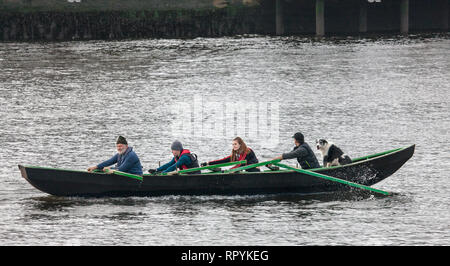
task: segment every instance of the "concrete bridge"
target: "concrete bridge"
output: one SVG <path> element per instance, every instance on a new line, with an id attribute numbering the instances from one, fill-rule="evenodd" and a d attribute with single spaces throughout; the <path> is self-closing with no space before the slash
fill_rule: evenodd
<path id="1" fill-rule="evenodd" d="M 374 15 L 381 6 L 390 6 L 391 11 L 397 12 L 397 17 L 399 26 L 398 30 L 400 33 L 407 34 L 410 28 L 410 20 L 417 22 L 427 16 L 430 21 L 438 21 L 437 25 L 429 26 L 439 28 L 443 31 L 448 31 L 449 17 L 449 0 L 431 0 L 427 1 L 421 0 L 362 0 L 350 1 L 328 0 L 315 0 L 315 32 L 317 36 L 324 36 L 326 32 L 327 16 L 327 5 L 331 5 L 330 13 L 343 13 L 337 9 L 351 9 L 356 7 L 357 11 L 346 15 L 352 15 L 354 20 L 356 16 L 358 23 L 358 33 L 364 33 L 368 32 L 368 24 L 372 22 L 369 17 Z M 285 23 L 286 6 L 290 5 L 294 0 L 275 0 L 276 18 L 276 35 L 285 35 Z M 385 20 L 392 19 L 392 13 L 385 13 Z M 377 20 L 373 19 L 373 23 L 379 23 L 383 18 L 381 13 Z M 306 1 L 299 1 L 304 3 L 306 7 Z M 354 6 L 350 8 L 349 4 Z M 375 24 L 373 28 L 377 28 Z"/>

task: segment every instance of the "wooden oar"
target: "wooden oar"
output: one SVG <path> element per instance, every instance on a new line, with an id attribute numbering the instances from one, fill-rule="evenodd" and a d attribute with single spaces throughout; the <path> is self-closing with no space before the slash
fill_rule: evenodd
<path id="1" fill-rule="evenodd" d="M 180 174 L 198 171 L 205 170 L 209 170 L 218 168 L 223 167 L 230 166 L 238 164 L 244 164 L 248 161 L 244 160 L 242 160 L 240 161 L 230 162 L 226 163 L 211 165 L 206 166 L 202 167 L 185 169 L 185 170 L 174 171 L 170 172 L 172 175 L 175 174 Z M 169 173 L 165 173 L 161 175 L 164 175 Z"/>
<path id="2" fill-rule="evenodd" d="M 317 177 L 331 181 L 340 183 L 354 187 L 367 190 L 385 195 L 392 195 L 390 194 L 392 193 L 377 189 L 367 186 L 359 184 L 353 182 L 322 174 L 302 169 L 296 168 L 279 163 L 275 163 L 277 166 L 295 171 L 301 173 L 316 177 Z"/>
<path id="3" fill-rule="evenodd" d="M 273 164 L 281 161 L 278 159 L 275 160 L 272 160 L 259 163 L 249 165 L 236 168 L 231 169 L 223 172 L 226 173 L 231 173 L 235 172 L 249 169 L 253 168 L 270 164 Z"/>
<path id="4" fill-rule="evenodd" d="M 139 180 L 140 181 L 144 180 L 143 179 L 143 177 L 141 176 L 128 173 L 122 172 L 117 170 L 103 169 L 107 171 L 103 171 L 108 173 L 109 171 L 113 171 L 113 174 L 124 176 Z"/>

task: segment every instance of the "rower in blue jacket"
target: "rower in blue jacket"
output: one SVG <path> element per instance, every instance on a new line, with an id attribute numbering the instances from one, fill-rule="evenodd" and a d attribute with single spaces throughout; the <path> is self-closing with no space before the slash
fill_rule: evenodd
<path id="1" fill-rule="evenodd" d="M 118 153 L 111 158 L 95 166 L 89 167 L 87 170 L 91 172 L 96 169 L 103 170 L 108 169 L 107 173 L 112 173 L 116 170 L 132 174 L 139 175 L 143 175 L 142 166 L 139 159 L 137 155 L 133 150 L 132 147 L 129 147 L 127 141 L 123 136 L 119 136 L 116 143 L 116 146 Z M 117 165 L 114 167 L 107 167 L 115 164 Z"/>
<path id="2" fill-rule="evenodd" d="M 171 161 L 167 163 L 156 169 L 149 169 L 149 173 L 153 174 L 161 172 L 165 173 L 169 173 L 174 171 L 178 169 L 183 170 L 193 168 L 198 168 L 199 166 L 197 156 L 193 154 L 188 150 L 183 148 L 182 143 L 177 140 L 172 143 L 171 148 L 173 156 L 174 156 Z M 194 172 L 190 172 L 187 174 L 200 174 L 202 171 L 195 171 Z"/>

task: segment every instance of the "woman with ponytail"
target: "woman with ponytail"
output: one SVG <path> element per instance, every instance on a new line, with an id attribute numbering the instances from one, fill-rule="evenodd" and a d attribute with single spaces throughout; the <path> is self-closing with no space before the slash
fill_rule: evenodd
<path id="1" fill-rule="evenodd" d="M 246 164 L 242 164 L 236 165 L 232 168 L 236 168 L 241 166 L 254 164 L 258 163 L 258 159 L 252 149 L 248 148 L 244 141 L 239 137 L 235 137 L 232 142 L 232 148 L 231 155 L 221 159 L 213 161 L 207 162 L 202 163 L 201 166 L 213 165 L 237 161 L 246 160 L 247 162 Z M 260 172 L 259 168 L 250 168 L 245 171 L 252 172 Z"/>

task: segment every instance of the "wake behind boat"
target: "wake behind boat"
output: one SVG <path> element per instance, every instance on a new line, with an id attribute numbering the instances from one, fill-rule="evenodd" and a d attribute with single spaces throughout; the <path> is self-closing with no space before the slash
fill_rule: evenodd
<path id="1" fill-rule="evenodd" d="M 234 171 L 214 172 L 212 167 L 206 167 L 201 174 L 187 174 L 181 172 L 176 175 L 158 175 L 144 174 L 141 181 L 137 176 L 120 173 L 108 174 L 101 172 L 92 172 L 31 166 L 19 166 L 22 176 L 32 185 L 39 190 L 52 195 L 61 196 L 91 196 L 95 197 L 110 196 L 149 196 L 172 195 L 241 195 L 291 193 L 316 193 L 351 190 L 351 187 L 338 183 L 318 178 L 308 174 L 301 173 L 291 170 L 269 170 L 258 172 L 246 172 Z M 415 145 L 353 159 L 351 164 L 333 167 L 310 169 L 310 171 L 367 186 L 371 186 L 385 179 L 394 173 L 414 155 Z"/>

